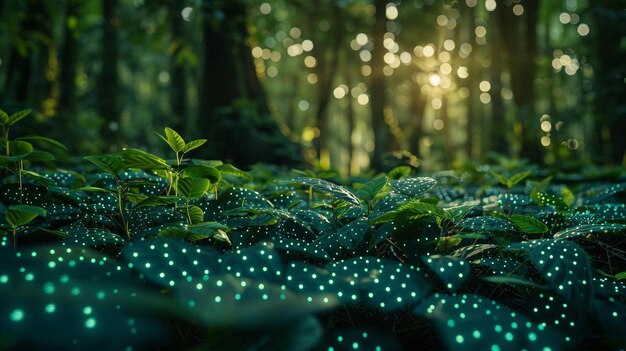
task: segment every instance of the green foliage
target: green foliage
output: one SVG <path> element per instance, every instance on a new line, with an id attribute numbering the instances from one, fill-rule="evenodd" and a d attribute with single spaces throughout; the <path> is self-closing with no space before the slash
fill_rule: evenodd
<path id="1" fill-rule="evenodd" d="M 408 339 L 428 340 L 427 348 L 461 350 L 488 347 L 504 349 L 573 349 L 600 344 L 599 339 L 622 342 L 625 334 L 626 269 L 621 242 L 626 228 L 626 208 L 620 193 L 624 187 L 604 184 L 587 187 L 568 182 L 567 187 L 553 180 L 540 186 L 514 187 L 527 176 L 525 171 L 505 180 L 506 187 L 484 187 L 438 178 L 414 177 L 403 171 L 349 180 L 318 178 L 329 174 L 306 172 L 301 178 L 263 165 L 248 173 L 219 161 L 185 160 L 184 154 L 204 142 L 187 142 L 171 128 L 162 137 L 176 155 L 175 162 L 139 149 L 126 149 L 114 154 L 87 156 L 75 172 L 42 169 L 22 170 L 23 179 L 9 176 L 0 187 L 0 232 L 0 291 L 7 299 L 0 311 L 6 318 L 0 320 L 0 338 L 21 349 L 48 347 L 33 337 L 31 328 L 43 328 L 41 333 L 62 347 L 98 347 L 98 342 L 117 334 L 125 340 L 112 342 L 115 347 L 188 349 L 187 340 L 201 340 L 202 347 L 214 348 L 227 342 L 229 348 L 293 348 L 301 343 L 312 349 L 410 346 Z M 36 151 L 27 140 L 10 140 L 7 166 L 24 161 Z M 48 334 L 48 330 L 72 337 L 73 345 L 61 336 Z"/>

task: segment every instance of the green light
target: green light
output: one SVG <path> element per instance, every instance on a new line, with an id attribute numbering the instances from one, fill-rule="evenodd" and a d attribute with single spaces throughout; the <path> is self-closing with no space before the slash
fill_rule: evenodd
<path id="1" fill-rule="evenodd" d="M 478 337 L 479 339 L 481 335 L 480 331 L 476 330 L 474 330 L 472 334 L 474 338 L 478 339 Z"/>
<path id="2" fill-rule="evenodd" d="M 85 322 L 85 327 L 91 329 L 95 327 L 96 323 L 96 322 L 95 318 L 88 318 Z"/>
<path id="3" fill-rule="evenodd" d="M 461 335 L 457 335 L 455 339 L 457 343 L 459 343 L 460 344 L 464 342 L 464 337 Z"/>
<path id="4" fill-rule="evenodd" d="M 21 309 L 16 309 L 12 311 L 10 315 L 11 320 L 15 322 L 20 322 L 24 317 L 24 311 Z"/>
<path id="5" fill-rule="evenodd" d="M 532 332 L 528 334 L 528 339 L 531 341 L 536 341 L 537 339 L 537 335 L 534 333 Z"/>
<path id="6" fill-rule="evenodd" d="M 512 341 L 514 338 L 513 334 L 509 332 L 508 331 L 505 335 L 505 339 L 508 341 Z"/>
<path id="7" fill-rule="evenodd" d="M 56 307 L 53 303 L 49 304 L 45 307 L 45 311 L 48 313 L 52 313 L 55 312 L 56 308 Z"/>

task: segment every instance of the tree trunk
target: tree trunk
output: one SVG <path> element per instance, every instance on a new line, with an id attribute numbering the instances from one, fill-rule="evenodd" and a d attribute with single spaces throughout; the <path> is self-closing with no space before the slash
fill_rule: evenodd
<path id="1" fill-rule="evenodd" d="M 490 81 L 491 87 L 490 91 L 491 101 L 491 122 L 484 126 L 491 129 L 488 132 L 490 143 L 487 148 L 506 155 L 510 155 L 509 148 L 510 144 L 507 139 L 510 127 L 507 123 L 502 95 L 502 83 L 501 79 L 503 68 L 501 55 L 503 51 L 503 42 L 504 38 L 501 32 L 497 30 L 490 31 L 491 39 L 491 54 Z M 500 16 L 502 11 L 494 11 L 493 15 L 497 17 Z M 523 53 L 518 53 L 518 55 L 526 55 Z M 493 28 L 497 28 L 494 22 Z M 512 11 L 507 8 L 506 11 Z"/>
<path id="2" fill-rule="evenodd" d="M 409 137 L 408 146 L 408 150 L 419 158 L 421 157 L 420 141 L 423 136 L 423 120 L 424 110 L 426 106 L 426 97 L 421 92 L 421 87 L 416 83 L 412 81 L 411 88 L 411 97 L 412 99 L 409 108 L 409 118 L 408 133 Z"/>
<path id="3" fill-rule="evenodd" d="M 120 112 L 118 104 L 118 84 L 119 78 L 117 66 L 119 58 L 119 54 L 116 11 L 118 0 L 102 0 L 102 14 L 103 18 L 102 31 L 101 69 L 98 81 L 97 102 L 97 109 L 100 116 L 104 120 L 104 124 L 101 128 L 101 134 L 109 151 L 115 151 L 122 138 L 120 134 L 120 121 L 119 116 Z"/>
<path id="4" fill-rule="evenodd" d="M 235 0 L 224 2 L 205 0 L 202 4 L 202 23 L 203 41 L 202 70 L 199 93 L 200 97 L 198 125 L 202 137 L 208 139 L 208 150 L 201 156 L 230 160 L 241 166 L 246 166 L 258 162 L 268 162 L 286 164 L 292 164 L 299 161 L 298 149 L 280 131 L 269 110 L 265 95 L 257 76 L 250 48 L 247 43 L 248 34 L 247 25 L 247 2 L 243 0 Z"/>
<path id="5" fill-rule="evenodd" d="M 63 32 L 63 44 L 60 56 L 61 65 L 60 70 L 59 84 L 60 90 L 59 106 L 60 118 L 64 126 L 68 126 L 70 121 L 75 117 L 76 107 L 76 84 L 75 84 L 78 53 L 78 47 L 77 36 L 74 29 L 70 24 L 70 18 L 78 18 L 78 11 L 82 3 L 68 0 L 65 4 L 65 8 Z"/>
<path id="6" fill-rule="evenodd" d="M 521 144 L 520 156 L 525 157 L 534 162 L 542 162 L 542 152 L 539 141 L 539 119 L 535 114 L 534 104 L 535 96 L 535 90 L 534 83 L 536 71 L 537 38 L 536 31 L 539 9 L 539 0 L 532 0 L 524 4 L 525 12 L 521 18 L 516 18 L 513 14 L 510 6 L 501 5 L 497 7 L 499 25 L 502 36 L 508 39 L 503 41 L 505 52 L 508 59 L 514 101 L 517 108 L 516 134 Z"/>
<path id="7" fill-rule="evenodd" d="M 336 6 L 332 6 L 333 12 L 333 23 L 335 32 L 330 45 L 326 47 L 322 46 L 316 56 L 320 58 L 316 67 L 316 73 L 318 77 L 317 90 L 318 101 L 315 116 L 315 120 L 320 131 L 320 135 L 314 143 L 315 150 L 320 161 L 320 165 L 325 168 L 330 166 L 329 143 L 330 136 L 328 108 L 333 90 L 332 85 L 338 69 L 339 63 L 339 54 L 340 48 L 343 38 L 343 25 L 341 21 L 340 10 Z M 346 98 L 350 98 L 349 94 Z"/>
<path id="8" fill-rule="evenodd" d="M 596 53 L 594 62 L 595 78 L 595 105 L 596 119 L 591 144 L 595 154 L 604 156 L 602 161 L 608 161 L 614 164 L 626 165 L 626 109 L 624 105 L 626 98 L 626 88 L 624 82 L 626 78 L 626 49 L 620 44 L 626 36 L 626 14 L 624 14 L 623 7 L 609 1 L 599 1 L 592 6 L 592 12 L 595 22 L 592 33 L 595 31 L 595 45 Z"/>
<path id="9" fill-rule="evenodd" d="M 179 55 L 185 44 L 185 35 L 183 19 L 181 15 L 181 11 L 185 5 L 185 0 L 172 0 L 170 3 L 169 16 L 169 25 L 171 32 L 170 44 L 171 50 L 169 60 L 170 84 L 169 94 L 172 123 L 173 128 L 180 133 L 186 134 L 186 123 L 188 115 L 187 100 L 187 80 L 186 71 L 183 63 L 178 62 Z"/>
<path id="10" fill-rule="evenodd" d="M 386 32 L 386 14 L 385 16 L 387 0 L 375 0 L 375 21 L 372 33 L 374 44 L 371 61 L 372 73 L 369 87 L 370 91 L 370 103 L 372 126 L 374 138 L 374 149 L 371 161 L 371 167 L 379 170 L 383 168 L 383 163 L 384 155 L 388 150 L 391 137 L 389 130 L 384 118 L 384 110 L 386 102 L 386 80 L 383 72 L 385 49 L 383 45 L 384 35 Z"/>

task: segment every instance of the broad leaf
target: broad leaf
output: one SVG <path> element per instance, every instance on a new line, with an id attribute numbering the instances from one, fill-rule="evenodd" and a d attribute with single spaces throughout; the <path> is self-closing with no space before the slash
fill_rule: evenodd
<path id="1" fill-rule="evenodd" d="M 13 125 L 20 121 L 22 119 L 26 117 L 31 114 L 32 110 L 21 110 L 23 111 L 19 111 L 13 114 L 9 117 L 8 125 Z"/>
<path id="2" fill-rule="evenodd" d="M 626 224 L 608 223 L 610 224 L 590 224 L 577 226 L 568 228 L 558 232 L 554 236 L 555 239 L 566 239 L 570 238 L 583 237 L 594 234 L 594 235 L 611 234 L 617 234 L 626 232 Z"/>
<path id="3" fill-rule="evenodd" d="M 413 309 L 413 315 L 431 320 L 434 324 L 446 349 L 451 350 L 468 351 L 483 350 L 487 344 L 492 350 L 523 349 L 532 351 L 559 350 L 564 348 L 564 338 L 558 333 L 538 323 L 532 322 L 527 316 L 512 310 L 506 306 L 482 296 L 469 294 L 457 295 L 434 294 Z"/>
<path id="4" fill-rule="evenodd" d="M 172 149 L 173 151 L 177 153 L 182 151 L 185 147 L 185 142 L 183 138 L 175 131 L 172 129 L 168 127 L 167 126 L 164 130 L 166 138 L 164 138 L 164 139 Z"/>
<path id="5" fill-rule="evenodd" d="M 572 242 L 562 240 L 540 239 L 509 245 L 508 248 L 514 250 L 522 250 L 527 252 L 531 261 L 545 280 L 557 294 L 561 295 L 569 302 L 584 309 L 589 310 L 591 305 L 592 291 L 592 278 L 589 260 L 584 250 Z"/>
<path id="6" fill-rule="evenodd" d="M 422 260 L 428 267 L 432 271 L 440 278 L 444 285 L 449 291 L 454 292 L 458 290 L 470 277 L 471 273 L 471 267 L 469 263 L 463 259 L 450 256 L 443 256 L 435 255 L 433 256 L 423 256 Z"/>
<path id="7" fill-rule="evenodd" d="M 136 168 L 148 170 L 167 169 L 172 168 L 166 164 L 168 163 L 163 159 L 150 153 L 137 149 L 130 148 L 126 148 L 120 152 L 123 159 L 124 165 L 129 168 Z"/>
<path id="8" fill-rule="evenodd" d="M 6 219 L 9 224 L 14 227 L 17 227 L 25 225 L 29 223 L 37 217 L 40 216 L 45 217 L 47 213 L 45 209 L 37 206 L 25 205 L 10 205 L 5 215 Z"/>
<path id="9" fill-rule="evenodd" d="M 362 199 L 366 201 L 370 201 L 374 199 L 377 194 L 382 190 L 387 183 L 387 176 L 380 176 L 362 185 L 357 191 L 357 195 Z"/>
<path id="10" fill-rule="evenodd" d="M 100 170 L 113 175 L 116 176 L 125 169 L 123 161 L 121 157 L 117 155 L 100 155 L 98 156 L 88 156 L 84 157 L 85 160 L 92 163 L 101 169 Z"/>
<path id="11" fill-rule="evenodd" d="M 188 167 L 184 169 L 182 173 L 184 177 L 199 178 L 206 178 L 210 180 L 211 184 L 216 184 L 220 182 L 221 178 L 221 173 L 217 168 L 208 166 L 200 165 L 194 165 Z"/>
<path id="12" fill-rule="evenodd" d="M 187 153 L 201 146 L 207 142 L 207 140 L 205 139 L 196 139 L 198 140 L 193 140 L 185 144 L 184 148 L 181 150 L 183 153 Z"/>
<path id="13" fill-rule="evenodd" d="M 540 221 L 531 216 L 527 215 L 511 215 L 506 218 L 512 223 L 522 232 L 528 234 L 545 234 L 548 230 L 547 226 Z"/>
<path id="14" fill-rule="evenodd" d="M 175 185 L 175 189 L 177 193 L 187 199 L 197 199 L 201 197 L 206 193 L 209 188 L 211 184 L 209 180 L 205 178 L 191 178 L 188 177 L 184 178 L 180 178 Z"/>
<path id="15" fill-rule="evenodd" d="M 394 180 L 388 183 L 390 186 L 399 193 L 411 197 L 420 197 L 426 192 L 431 189 L 435 186 L 437 182 L 433 178 L 425 177 L 417 177 L 413 178 Z"/>
<path id="16" fill-rule="evenodd" d="M 354 194 L 345 188 L 322 179 L 303 177 L 297 177 L 284 180 L 284 182 L 296 183 L 309 186 L 316 190 L 336 199 L 342 200 L 350 204 L 355 207 L 360 207 L 361 205 L 359 198 Z"/>

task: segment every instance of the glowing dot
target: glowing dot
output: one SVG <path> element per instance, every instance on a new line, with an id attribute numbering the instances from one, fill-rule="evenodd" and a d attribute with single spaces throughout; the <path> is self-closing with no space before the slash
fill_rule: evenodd
<path id="1" fill-rule="evenodd" d="M 464 342 L 464 337 L 461 335 L 457 335 L 455 339 L 457 343 L 459 343 L 460 344 Z"/>
<path id="2" fill-rule="evenodd" d="M 15 322 L 20 322 L 24 317 L 24 311 L 21 309 L 16 309 L 12 311 L 10 315 L 11 320 Z"/>
<path id="3" fill-rule="evenodd" d="M 534 333 L 532 332 L 528 334 L 528 339 L 531 341 L 536 341 L 537 339 L 537 335 Z"/>
<path id="4" fill-rule="evenodd" d="M 85 327 L 90 329 L 95 327 L 96 323 L 96 322 L 95 318 L 88 318 L 85 322 Z"/>
<path id="5" fill-rule="evenodd" d="M 86 306 L 83 310 L 83 313 L 86 315 L 88 315 L 92 313 L 92 308 L 90 306 Z"/>
<path id="6" fill-rule="evenodd" d="M 523 5 L 519 4 L 517 4 L 513 6 L 513 12 L 516 16 L 520 16 L 524 13 L 524 9 Z"/>
<path id="7" fill-rule="evenodd" d="M 51 304 L 53 303 L 46 305 L 45 310 L 47 313 L 51 313 L 55 312 L 56 308 L 55 304 Z"/>

